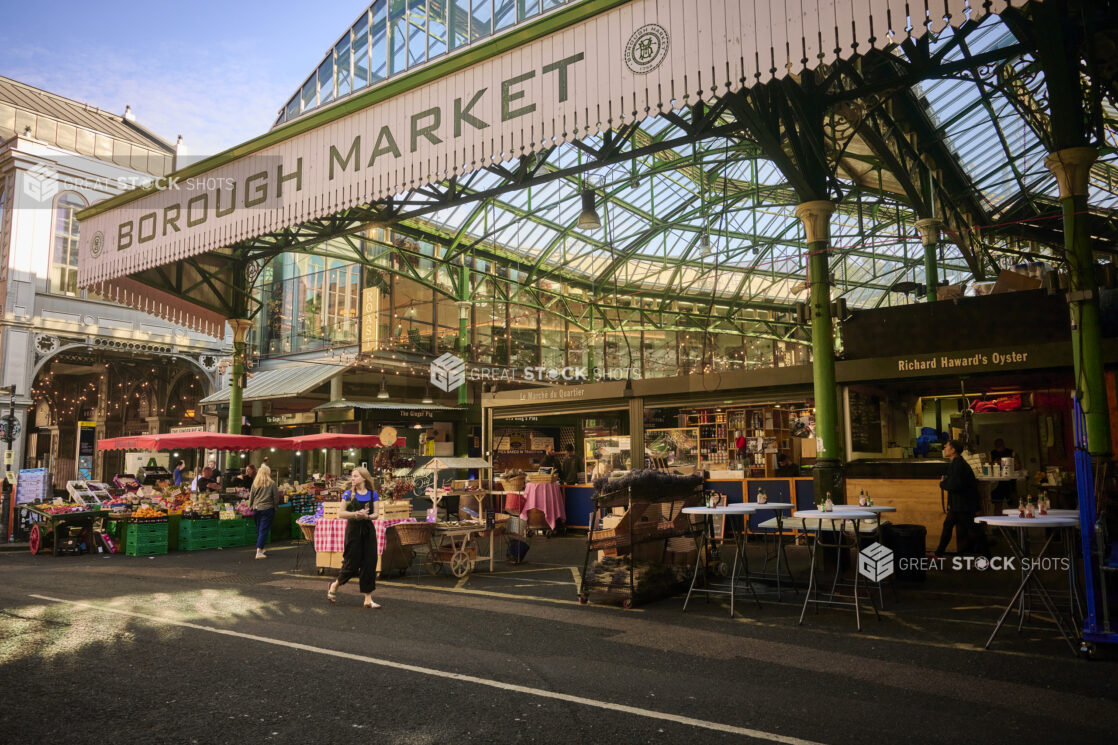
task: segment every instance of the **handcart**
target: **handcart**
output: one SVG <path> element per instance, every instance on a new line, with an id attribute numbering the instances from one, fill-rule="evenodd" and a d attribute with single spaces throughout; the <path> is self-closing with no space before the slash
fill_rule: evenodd
<path id="1" fill-rule="evenodd" d="M 97 535 L 103 534 L 107 512 L 99 509 L 84 509 L 80 511 L 60 512 L 52 512 L 53 507 L 48 504 L 24 504 L 19 507 L 27 512 L 31 525 L 29 533 L 29 545 L 31 553 L 36 555 L 49 551 L 55 556 L 62 554 L 81 554 L 83 543 L 91 551 Z"/>

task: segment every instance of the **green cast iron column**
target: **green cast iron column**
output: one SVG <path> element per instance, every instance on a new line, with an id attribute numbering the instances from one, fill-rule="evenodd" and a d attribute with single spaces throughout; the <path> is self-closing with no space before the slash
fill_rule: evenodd
<path id="1" fill-rule="evenodd" d="M 928 302 L 935 302 L 938 298 L 937 290 L 939 282 L 938 271 L 938 245 L 940 240 L 941 222 L 933 218 L 917 220 L 915 225 L 920 233 L 924 251 L 925 278 L 927 298 Z"/>
<path id="2" fill-rule="evenodd" d="M 245 354 L 246 344 L 245 339 L 252 322 L 247 319 L 228 319 L 234 335 L 234 349 L 232 359 L 229 406 L 227 432 L 231 434 L 240 434 L 242 430 L 242 380 L 245 373 Z"/>
<path id="3" fill-rule="evenodd" d="M 1099 153 L 1094 147 L 1072 147 L 1054 151 L 1045 160 L 1045 166 L 1057 177 L 1063 214 L 1065 253 L 1069 266 L 1070 291 L 1069 298 L 1074 373 L 1076 389 L 1086 420 L 1089 454 L 1097 457 L 1109 454 L 1111 448 L 1107 397 L 1101 348 L 1101 334 L 1098 299 L 1098 285 L 1094 273 L 1094 260 L 1087 220 L 1088 202 L 1087 192 L 1090 169 Z"/>
<path id="4" fill-rule="evenodd" d="M 842 487 L 840 441 L 838 426 L 838 405 L 835 378 L 835 362 L 832 320 L 830 306 L 829 247 L 829 219 L 835 208 L 834 202 L 823 200 L 803 202 L 795 210 L 805 227 L 809 254 L 808 265 L 808 280 L 810 284 L 810 303 L 817 454 L 814 478 L 817 497 L 823 497 L 828 491 L 837 504 L 845 501 Z"/>

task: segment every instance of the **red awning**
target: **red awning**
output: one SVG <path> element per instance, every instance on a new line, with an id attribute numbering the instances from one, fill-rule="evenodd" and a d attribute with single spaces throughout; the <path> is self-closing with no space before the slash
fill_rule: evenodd
<path id="1" fill-rule="evenodd" d="M 383 447 L 383 444 L 378 436 L 372 435 L 335 433 L 321 433 L 308 435 L 283 438 L 288 444 L 284 448 L 297 450 L 321 448 L 337 450 Z M 399 446 L 403 446 L 406 442 L 405 438 L 401 437 L 395 442 Z"/>
<path id="2" fill-rule="evenodd" d="M 191 449 L 202 449 L 243 451 L 269 448 L 292 449 L 290 439 L 209 432 L 182 432 L 180 433 L 160 434 L 102 439 L 97 444 L 98 450 L 136 450 L 145 451 Z"/>

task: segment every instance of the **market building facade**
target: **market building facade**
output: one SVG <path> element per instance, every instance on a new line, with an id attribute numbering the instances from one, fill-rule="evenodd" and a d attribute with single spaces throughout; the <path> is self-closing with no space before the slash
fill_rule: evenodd
<path id="1" fill-rule="evenodd" d="M 131 112 L 114 114 L 0 77 L 0 287 L 4 308 L 0 381 L 15 390 L 12 400 L 16 421 L 9 472 L 41 468 L 50 473 L 56 489 L 75 478 L 102 480 L 125 470 L 120 454 L 99 454 L 92 448 L 94 440 L 117 435 L 166 432 L 175 427 L 201 427 L 205 424 L 198 401 L 218 383 L 217 367 L 230 348 L 199 330 L 120 305 L 77 285 L 79 226 L 76 213 L 105 198 L 163 177 L 175 170 L 177 148 L 139 125 Z"/>

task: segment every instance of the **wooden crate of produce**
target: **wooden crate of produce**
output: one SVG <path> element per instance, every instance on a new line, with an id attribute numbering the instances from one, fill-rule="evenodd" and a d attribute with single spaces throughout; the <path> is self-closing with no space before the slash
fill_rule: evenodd
<path id="1" fill-rule="evenodd" d="M 412 506 L 410 500 L 379 500 L 377 503 L 377 518 L 385 520 L 406 519 L 412 517 Z"/>

